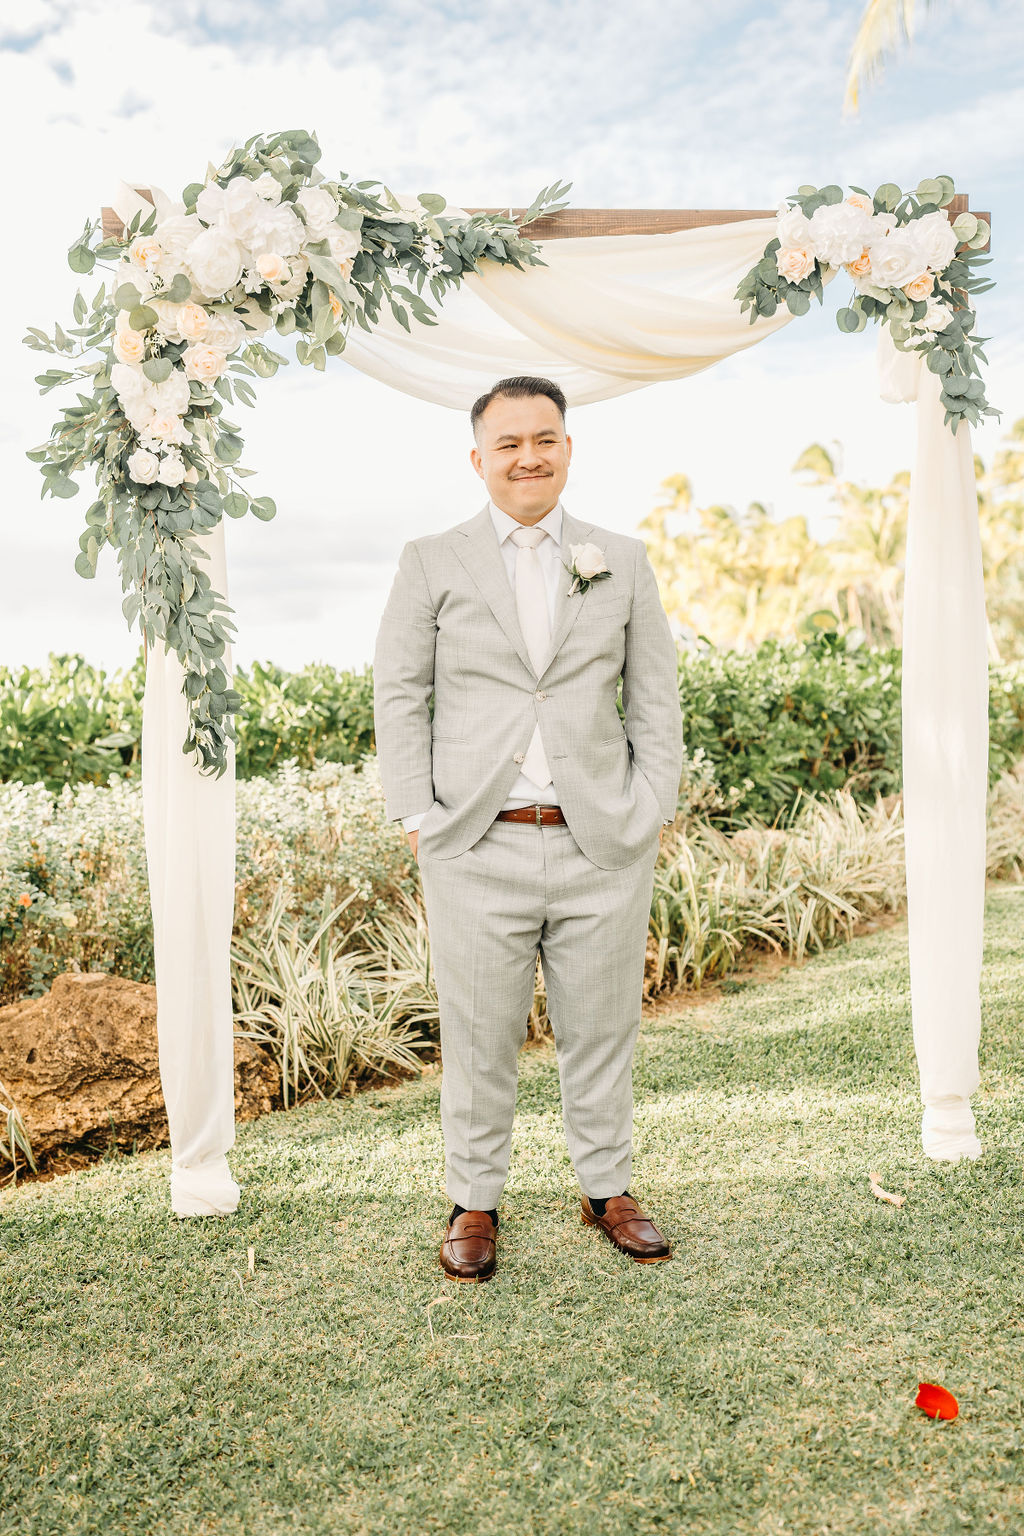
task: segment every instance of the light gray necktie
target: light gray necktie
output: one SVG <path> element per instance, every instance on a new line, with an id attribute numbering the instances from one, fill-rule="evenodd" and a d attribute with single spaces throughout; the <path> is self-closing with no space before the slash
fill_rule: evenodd
<path id="1" fill-rule="evenodd" d="M 537 548 L 547 534 L 540 527 L 520 527 L 509 535 L 516 545 L 515 578 L 515 597 L 520 626 L 533 666 L 539 677 L 549 660 L 551 637 L 546 581 Z M 541 789 L 545 789 L 552 781 L 538 726 L 536 726 L 521 767 L 523 773 Z"/>

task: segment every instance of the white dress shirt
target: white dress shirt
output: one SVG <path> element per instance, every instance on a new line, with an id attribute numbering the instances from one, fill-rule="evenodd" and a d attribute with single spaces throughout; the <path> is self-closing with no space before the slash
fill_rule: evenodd
<path id="1" fill-rule="evenodd" d="M 549 621 L 553 633 L 559 579 L 566 575 L 561 563 L 562 506 L 560 500 L 535 526 L 541 528 L 547 535 L 536 548 L 546 581 Z M 522 524 L 489 501 L 488 505 L 496 537 L 513 592 L 517 547 L 510 537 Z M 557 794 L 551 781 L 545 786 L 538 786 L 523 774 L 519 773 L 502 808 L 509 809 L 535 804 L 558 804 Z M 417 830 L 426 814 L 426 810 L 402 819 L 403 828 L 408 832 Z"/>

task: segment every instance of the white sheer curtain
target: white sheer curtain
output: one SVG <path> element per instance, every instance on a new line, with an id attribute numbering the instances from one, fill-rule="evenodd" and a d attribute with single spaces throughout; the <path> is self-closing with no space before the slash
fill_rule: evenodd
<path id="1" fill-rule="evenodd" d="M 923 1149 L 933 1159 L 978 1155 L 970 1096 L 977 1086 L 987 744 L 985 621 L 970 433 L 964 424 L 954 437 L 943 424 L 936 379 L 915 360 L 889 355 L 882 337 L 885 398 L 917 400 L 918 444 L 912 487 L 905 616 L 904 753 L 913 1031 L 920 1069 Z M 573 407 L 700 371 L 770 335 L 792 319 L 787 310 L 751 324 L 732 296 L 739 279 L 760 257 L 774 220 L 747 220 L 672 234 L 560 240 L 544 246 L 546 266 L 522 271 L 487 263 L 444 303 L 438 326 L 403 330 L 388 313 L 371 336 L 356 330 L 344 355 L 358 369 L 418 397 L 463 410 L 500 376 L 525 372 L 557 379 Z M 224 1155 L 233 1143 L 229 950 L 233 879 L 231 779 L 204 779 L 181 753 L 185 721 L 177 658 L 158 647 L 149 656 L 143 750 L 147 845 L 156 929 L 161 1071 L 172 1134 L 172 1206 L 180 1215 L 232 1211 L 239 1196 Z M 223 525 L 209 536 L 216 572 L 223 557 Z M 117 212 L 130 215 L 134 205 L 122 194 Z"/>

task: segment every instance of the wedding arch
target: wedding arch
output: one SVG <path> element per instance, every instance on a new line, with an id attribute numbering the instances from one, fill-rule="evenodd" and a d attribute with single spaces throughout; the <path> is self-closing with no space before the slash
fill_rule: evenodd
<path id="1" fill-rule="evenodd" d="M 844 270 L 856 292 L 836 318 L 845 332 L 878 321 L 881 396 L 917 404 L 917 443 L 909 506 L 903 648 L 903 767 L 912 1017 L 921 1088 L 923 1151 L 936 1160 L 980 1154 L 970 1096 L 977 1090 L 988 733 L 986 622 L 970 425 L 988 413 L 970 295 L 988 286 L 976 273 L 990 230 L 945 175 L 922 181 L 915 191 L 803 187 L 773 210 L 569 210 L 561 184 L 545 189 L 529 209 L 450 209 L 438 194 L 398 198 L 379 183 L 321 175 L 316 135 L 295 131 L 251 138 L 174 202 L 158 189 L 121 186 L 99 229 L 91 220 L 68 253 L 72 269 L 85 275 L 106 258 L 117 263 L 91 302 L 77 294 L 74 327 L 30 331 L 25 343 L 76 364 L 37 376 L 41 390 L 85 384 L 38 450 L 44 495 L 74 496 L 76 471 L 94 468 L 99 498 L 87 509 L 76 569 L 90 577 L 105 542 L 117 549 L 128 624 L 138 621 L 147 649 L 142 741 L 144 824 L 154 931 L 160 1069 L 172 1141 L 171 1206 L 179 1216 L 231 1213 L 241 1193 L 226 1160 L 235 1137 L 230 952 L 234 899 L 234 713 L 224 516 L 274 517 L 274 501 L 245 492 L 240 430 L 223 408 L 253 402 L 252 378 L 269 377 L 286 361 L 261 338 L 296 331 L 298 360 L 322 371 L 330 354 L 403 391 L 462 411 L 499 376 L 531 372 L 556 379 L 574 407 L 701 371 L 790 323 Z"/>

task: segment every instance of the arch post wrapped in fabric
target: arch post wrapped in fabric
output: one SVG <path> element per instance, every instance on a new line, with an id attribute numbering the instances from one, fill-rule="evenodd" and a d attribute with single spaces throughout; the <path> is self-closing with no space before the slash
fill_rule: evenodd
<path id="1" fill-rule="evenodd" d="M 970 1099 L 978 1085 L 979 997 L 984 886 L 988 702 L 984 599 L 970 424 L 945 424 L 941 381 L 916 354 L 897 351 L 883 325 L 879 339 L 882 397 L 915 404 L 917 424 L 906 565 L 903 704 L 904 794 L 913 1029 L 921 1082 L 923 1150 L 934 1160 L 980 1154 Z M 661 233 L 568 238 L 543 243 L 543 265 L 521 270 L 484 259 L 439 306 L 438 325 L 406 328 L 384 310 L 371 331 L 350 330 L 343 355 L 349 364 L 402 391 L 462 411 L 500 376 L 529 373 L 557 380 L 574 407 L 701 371 L 776 332 L 794 317 L 784 306 L 751 322 L 736 300 L 737 285 L 760 259 L 775 230 L 774 214 Z M 146 836 L 155 924 L 161 1070 L 171 1129 L 173 1209 L 183 1215 L 231 1212 L 239 1197 L 225 1157 L 233 1142 L 229 950 L 233 888 L 233 757 L 221 778 L 201 774 L 180 752 L 186 725 L 178 658 L 159 644 L 148 651 L 143 756 Z M 226 582 L 222 521 L 208 536 L 215 566 Z M 125 220 L 137 209 L 131 189 L 123 188 L 115 210 Z"/>

